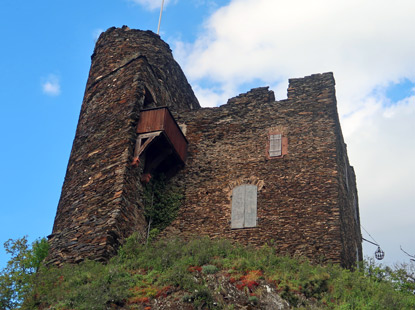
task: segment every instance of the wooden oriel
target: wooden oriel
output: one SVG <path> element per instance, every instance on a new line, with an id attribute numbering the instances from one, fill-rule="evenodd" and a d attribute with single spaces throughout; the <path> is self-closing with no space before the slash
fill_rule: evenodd
<path id="1" fill-rule="evenodd" d="M 167 107 L 160 107 L 162 108 L 157 108 L 146 110 L 141 111 L 140 116 L 139 122 L 137 126 L 137 133 L 141 134 L 159 131 L 163 131 L 165 135 L 181 160 L 184 164 L 186 158 L 187 152 L 187 140 Z"/>

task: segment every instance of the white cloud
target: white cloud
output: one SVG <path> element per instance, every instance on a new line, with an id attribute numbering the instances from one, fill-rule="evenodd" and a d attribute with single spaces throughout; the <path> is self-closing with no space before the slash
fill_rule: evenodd
<path id="1" fill-rule="evenodd" d="M 248 82 L 256 77 L 271 83 L 276 80 L 303 76 L 318 72 L 334 71 L 339 86 L 339 92 L 351 99 L 350 106 L 342 112 L 347 113 L 353 110 L 356 97 L 364 97 L 377 85 L 398 79 L 403 74 L 410 77 L 415 77 L 415 62 L 413 56 L 415 49 L 415 40 L 410 40 L 415 23 L 411 13 L 415 10 L 415 2 L 408 0 L 400 0 L 399 4 L 384 0 L 379 1 L 369 0 L 363 2 L 355 0 L 341 0 L 337 1 L 321 0 L 312 1 L 300 0 L 285 2 L 270 0 L 233 0 L 229 5 L 221 8 L 206 22 L 204 31 L 183 60 L 188 77 L 194 81 L 207 78 L 220 82 L 232 81 L 236 84 Z"/>
<path id="2" fill-rule="evenodd" d="M 56 96 L 60 95 L 61 91 L 60 82 L 59 78 L 55 75 L 52 74 L 48 76 L 48 78 L 42 83 L 42 87 L 43 93 L 44 93 L 50 96 Z"/>
<path id="3" fill-rule="evenodd" d="M 388 85 L 404 80 L 415 81 L 415 42 L 413 39 L 415 0 L 398 0 L 394 2 L 385 0 L 336 0 L 295 0 L 291 1 L 259 0 L 232 0 L 229 4 L 217 10 L 204 24 L 204 29 L 195 42 L 175 42 L 175 56 L 181 63 L 203 106 L 225 104 L 227 98 L 249 90 L 240 87 L 259 79 L 265 83 L 253 87 L 271 85 L 276 91 L 277 98 L 286 93 L 287 79 L 305 76 L 315 73 L 331 71 L 335 74 L 338 106 L 351 163 L 356 169 L 363 225 L 373 234 L 378 235 L 377 240 L 387 248 L 387 256 L 399 257 L 399 242 L 408 243 L 406 248 L 415 250 L 408 238 L 415 234 L 415 229 L 411 222 L 415 216 L 410 179 L 415 173 L 415 137 L 415 97 L 409 97 L 399 102 L 392 102 L 385 96 Z"/>
<path id="4" fill-rule="evenodd" d="M 233 93 L 223 89 L 222 90 L 218 92 L 211 89 L 205 88 L 203 88 L 197 85 L 196 84 L 193 88 L 195 94 L 198 99 L 201 106 L 206 107 L 213 107 L 226 103 L 227 99 L 228 99 L 233 96 Z"/>
<path id="5" fill-rule="evenodd" d="M 132 2 L 140 5 L 149 10 L 154 10 L 160 8 L 162 3 L 162 0 L 129 0 Z M 176 4 L 177 0 L 164 0 L 164 7 L 165 7 L 170 3 L 172 2 Z"/>
<path id="6" fill-rule="evenodd" d="M 203 6 L 206 7 L 209 12 L 214 12 L 211 10 L 217 9 L 218 7 L 218 5 L 216 1 L 212 0 L 193 0 L 192 2 L 195 7 L 199 7 Z"/>
<path id="7" fill-rule="evenodd" d="M 414 252 L 413 237 L 415 232 L 413 221 L 415 213 L 413 199 L 413 176 L 415 172 L 415 139 L 413 135 L 415 131 L 415 96 L 407 98 L 388 108 L 382 108 L 382 102 L 373 103 L 374 109 L 368 109 L 362 121 L 355 122 L 360 126 L 345 138 L 348 143 L 349 158 L 356 170 L 359 191 L 361 219 L 363 224 L 383 247 L 387 254 L 386 261 L 391 263 L 395 260 L 405 260 L 405 255 L 398 250 L 400 244 Z M 343 124 L 354 123 L 354 120 L 345 119 Z"/>

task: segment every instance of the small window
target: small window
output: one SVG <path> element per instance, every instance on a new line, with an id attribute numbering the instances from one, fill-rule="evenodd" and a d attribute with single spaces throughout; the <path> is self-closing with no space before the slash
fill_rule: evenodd
<path id="1" fill-rule="evenodd" d="M 144 86 L 144 100 L 143 109 L 146 109 L 151 108 L 156 106 L 155 102 L 151 93 L 148 89 L 148 88 Z"/>
<path id="2" fill-rule="evenodd" d="M 257 186 L 249 184 L 245 184 L 234 188 L 232 194 L 231 227 L 232 229 L 243 228 L 256 227 L 257 223 Z"/>
<path id="3" fill-rule="evenodd" d="M 276 131 L 269 131 L 268 134 L 268 138 L 266 150 L 266 158 L 268 159 L 272 159 L 281 158 L 288 154 L 288 140 L 287 136 L 284 135 L 284 133 Z"/>
<path id="4" fill-rule="evenodd" d="M 281 156 L 282 154 L 282 135 L 280 134 L 270 134 L 269 137 L 270 141 L 269 142 L 269 156 L 272 157 Z"/>

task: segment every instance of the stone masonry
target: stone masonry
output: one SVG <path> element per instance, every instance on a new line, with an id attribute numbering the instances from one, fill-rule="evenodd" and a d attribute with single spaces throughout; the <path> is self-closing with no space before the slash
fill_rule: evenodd
<path id="1" fill-rule="evenodd" d="M 169 46 L 158 38 L 154 33 L 135 30 L 124 27 L 120 29 L 111 28 L 100 36 L 92 56 L 92 63 L 80 115 L 52 233 L 49 237 L 51 248 L 49 262 L 55 264 L 66 262 L 75 263 L 87 258 L 103 261 L 114 255 L 120 242 L 135 231 L 145 230 L 146 224 L 142 211 L 140 174 L 129 164 L 132 158 L 136 137 L 136 130 L 140 109 L 161 105 L 169 106 L 172 111 L 178 108 L 194 109 L 200 107 L 198 102 L 182 71 L 173 58 Z"/>
<path id="2" fill-rule="evenodd" d="M 275 101 L 273 92 L 265 88 L 258 88 L 229 100 L 228 103 L 217 108 L 208 108 L 191 111 L 176 116 L 179 123 L 186 123 L 189 154 L 185 167 L 175 179 L 185 190 L 185 201 L 176 220 L 167 231 L 182 235 L 207 235 L 213 238 L 228 238 L 244 244 L 262 245 L 271 244 L 282 254 L 305 255 L 316 261 L 329 260 L 350 267 L 362 256 L 358 213 L 356 185 L 354 173 L 348 162 L 337 113 L 333 74 L 327 73 L 290 80 L 287 100 Z M 257 227 L 231 230 L 232 189 L 241 184 L 253 184 L 257 186 Z M 278 132 L 287 138 L 287 154 L 270 160 L 267 154 L 269 132 Z"/>
<path id="3" fill-rule="evenodd" d="M 349 268 L 362 258 L 362 253 L 356 181 L 354 171 L 349 163 L 337 111 L 333 73 L 318 74 L 289 81 L 287 100 L 275 101 L 274 94 L 265 87 L 255 89 L 231 99 L 225 104 L 216 108 L 201 108 L 181 69 L 172 57 L 169 47 L 154 33 L 123 28 L 110 28 L 101 35 L 96 45 L 76 133 L 52 233 L 49 239 L 51 250 L 48 260 L 53 264 L 80 262 L 86 258 L 105 261 L 114 254 L 125 238 L 135 231 L 144 232 L 147 226 L 143 213 L 141 176 L 145 162 L 145 151 L 138 167 L 131 165 L 137 138 L 136 128 L 142 109 L 168 106 L 179 126 L 183 125 L 188 143 L 188 154 L 184 167 L 169 180 L 183 189 L 184 197 L 177 219 L 164 231 L 162 235 L 179 235 L 186 238 L 195 235 L 206 235 L 212 238 L 226 238 L 245 244 L 258 246 L 269 244 L 282 254 L 303 255 L 315 261 L 331 261 Z M 252 227 L 231 229 L 233 205 L 237 205 L 235 187 L 252 184 L 256 191 L 254 207 L 256 224 Z M 270 156 L 270 136 L 280 134 L 282 145 L 281 156 Z"/>

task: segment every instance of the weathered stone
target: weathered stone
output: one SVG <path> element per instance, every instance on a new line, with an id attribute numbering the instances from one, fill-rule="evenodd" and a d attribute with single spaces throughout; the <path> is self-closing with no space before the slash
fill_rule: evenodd
<path id="1" fill-rule="evenodd" d="M 87 258 L 106 261 L 115 252 L 121 241 L 135 231 L 144 231 L 146 225 L 140 202 L 141 185 L 139 171 L 130 166 L 136 135 L 135 131 L 141 109 L 156 106 L 169 106 L 171 110 L 178 109 L 191 109 L 200 107 L 182 71 L 171 55 L 170 47 L 151 32 L 111 28 L 100 36 L 92 56 L 92 63 L 73 146 L 52 233 L 49 240 L 51 247 L 49 258 L 52 263 L 74 262 Z M 75 243 L 68 244 L 65 240 L 76 239 Z"/>
<path id="2" fill-rule="evenodd" d="M 282 254 L 303 255 L 317 261 L 333 261 L 349 267 L 362 257 L 361 240 L 355 174 L 349 163 L 337 113 L 334 78 L 330 72 L 289 80 L 288 99 L 275 102 L 274 94 L 265 87 L 257 88 L 231 99 L 224 105 L 217 108 L 201 108 L 180 68 L 174 60 L 168 46 L 154 33 L 125 28 L 111 28 L 101 35 L 92 57 L 92 64 L 75 138 L 50 241 L 51 247 L 49 263 L 78 262 L 86 258 L 104 261 L 114 254 L 124 239 L 134 231 L 145 233 L 146 223 L 143 215 L 142 188 L 140 181 L 146 160 L 145 151 L 137 162 L 133 156 L 137 137 L 136 128 L 141 109 L 168 106 L 181 128 L 185 128 L 185 134 L 188 141 L 188 156 L 184 167 L 169 180 L 184 190 L 184 200 L 176 220 L 164 231 L 163 235 L 180 235 L 186 238 L 195 235 L 207 235 L 213 238 L 226 238 L 243 243 L 258 246 L 269 244 Z M 232 190 L 243 184 L 255 185 L 257 193 L 256 227 L 231 229 Z M 270 135 L 281 135 L 281 156 L 269 156 Z"/>
<path id="3" fill-rule="evenodd" d="M 353 219 L 353 197 L 358 197 L 353 169 L 349 166 L 337 113 L 333 74 L 326 73 L 289 81 L 289 100 L 275 101 L 273 93 L 266 88 L 258 88 L 229 100 L 227 104 L 216 108 L 201 109 L 184 113 L 176 113 L 177 122 L 186 124 L 189 143 L 189 155 L 185 167 L 174 180 L 185 189 L 186 197 L 178 217 L 172 225 L 184 235 L 192 234 L 224 237 L 241 243 L 258 245 L 271 244 L 282 254 L 304 255 L 314 260 L 328 260 L 350 266 L 357 260 L 356 253 L 361 253 L 360 229 L 358 221 Z M 232 229 L 230 223 L 232 206 L 231 189 L 241 184 L 259 184 L 258 193 L 258 224 L 256 228 Z M 275 158 L 266 157 L 268 133 L 276 128 L 288 139 L 287 155 Z M 307 90 L 307 97 L 297 89 Z M 345 168 L 349 170 L 347 182 Z"/>

